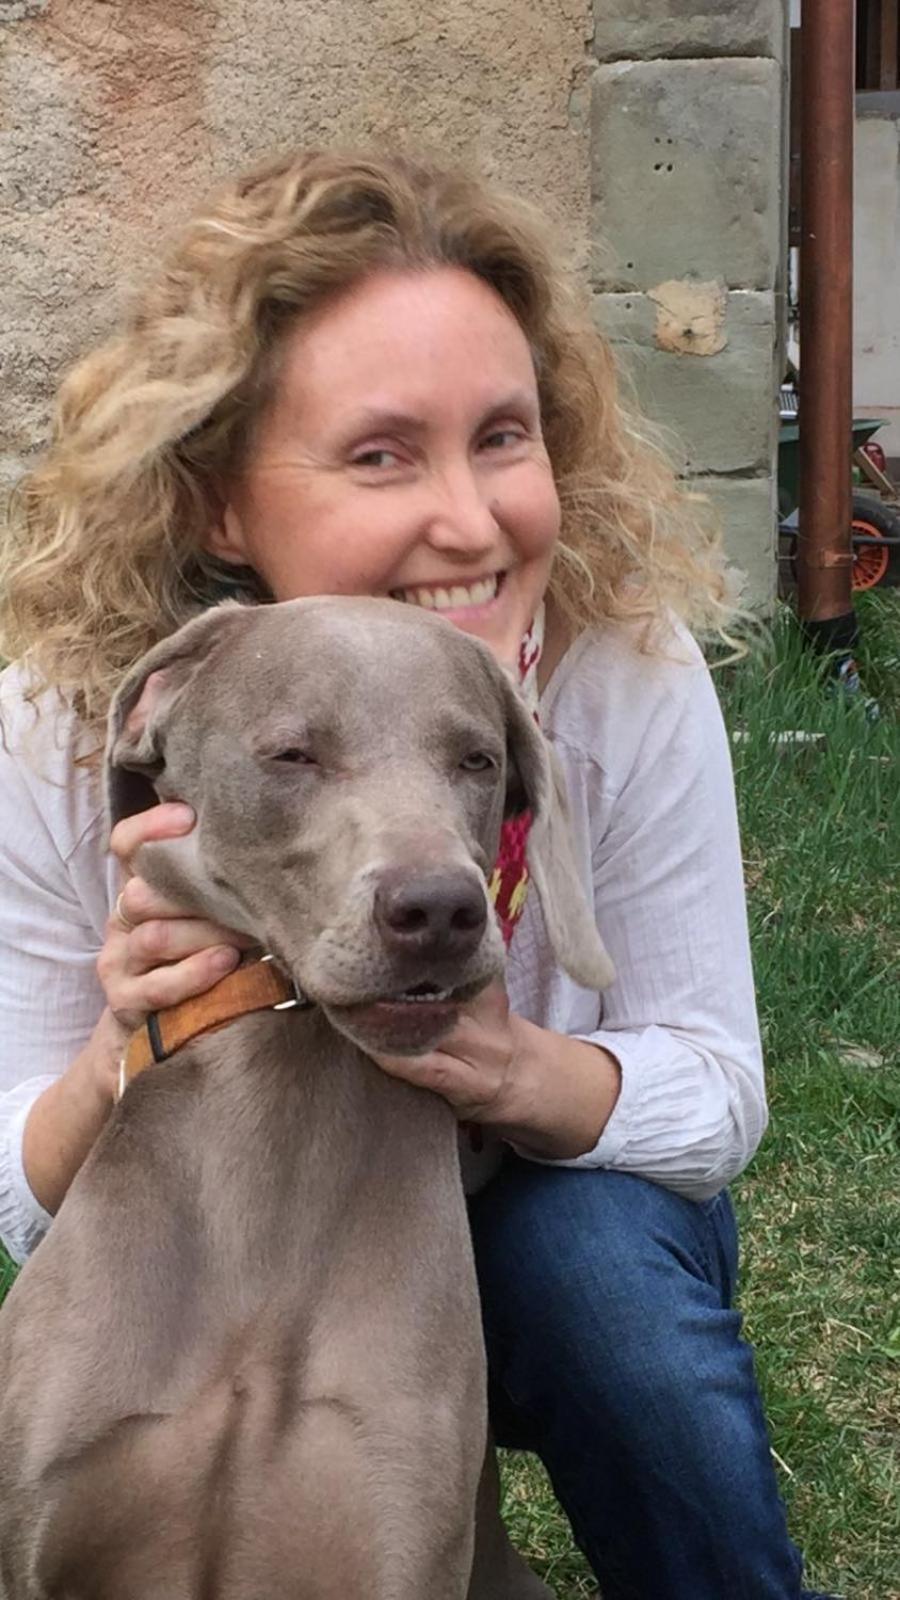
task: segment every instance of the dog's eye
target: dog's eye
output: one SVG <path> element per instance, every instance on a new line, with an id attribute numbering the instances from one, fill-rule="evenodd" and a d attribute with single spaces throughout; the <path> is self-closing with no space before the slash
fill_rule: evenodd
<path id="1" fill-rule="evenodd" d="M 489 755 L 482 751 L 474 751 L 464 757 L 459 763 L 461 770 L 469 772 L 480 772 L 489 770 L 495 767 L 495 763 Z"/>
<path id="2" fill-rule="evenodd" d="M 306 765 L 313 766 L 317 764 L 314 757 L 300 747 L 289 747 L 283 750 L 274 752 L 271 759 L 277 762 L 298 765 Z"/>

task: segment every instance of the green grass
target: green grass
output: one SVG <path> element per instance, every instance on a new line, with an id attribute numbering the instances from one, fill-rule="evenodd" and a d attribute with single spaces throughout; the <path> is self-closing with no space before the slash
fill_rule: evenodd
<path id="1" fill-rule="evenodd" d="M 868 596 L 859 606 L 865 692 L 880 700 L 881 720 L 868 722 L 864 705 L 825 694 L 817 664 L 802 647 L 788 612 L 777 618 L 769 650 L 717 675 L 727 723 L 744 736 L 734 747 L 756 974 L 768 1072 L 771 1125 L 757 1158 L 735 1189 L 743 1236 L 742 1306 L 747 1334 L 753 1341 L 792 1533 L 806 1553 L 808 1584 L 856 1600 L 897 1600 L 900 1595 L 900 906 L 900 591 Z M 507 1514 L 516 1540 L 565 1600 L 577 1600 L 596 1592 L 539 1468 L 531 1459 L 509 1458 L 505 1468 Z M 770 735 L 785 729 L 824 734 L 823 743 L 773 748 Z"/>
<path id="2" fill-rule="evenodd" d="M 860 602 L 865 690 L 880 699 L 881 720 L 868 722 L 863 705 L 826 693 L 815 661 L 802 649 L 787 611 L 776 620 L 770 648 L 717 675 L 729 726 L 743 735 L 734 750 L 759 998 L 766 1047 L 772 1122 L 761 1152 L 736 1189 L 744 1246 L 742 1305 L 753 1342 L 793 1535 L 806 1551 L 809 1584 L 858 1600 L 900 1600 L 900 1002 L 900 591 Z M 530 1457 L 505 1462 L 506 1513 L 515 1539 L 563 1600 L 581 1600 L 595 1589 L 539 1467 Z M 818 745 L 774 747 L 769 736 L 784 729 L 823 734 Z"/>
<path id="3" fill-rule="evenodd" d="M 6 1253 L 2 1245 L 0 1245 L 0 1303 L 3 1300 L 15 1277 L 15 1267 Z"/>

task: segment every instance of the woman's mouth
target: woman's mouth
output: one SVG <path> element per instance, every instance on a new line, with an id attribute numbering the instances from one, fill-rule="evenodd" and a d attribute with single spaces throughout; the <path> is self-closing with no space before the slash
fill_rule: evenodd
<path id="1" fill-rule="evenodd" d="M 440 612 L 463 611 L 489 606 L 498 596 L 505 574 L 501 572 L 473 581 L 469 584 L 413 586 L 390 590 L 391 598 Z"/>

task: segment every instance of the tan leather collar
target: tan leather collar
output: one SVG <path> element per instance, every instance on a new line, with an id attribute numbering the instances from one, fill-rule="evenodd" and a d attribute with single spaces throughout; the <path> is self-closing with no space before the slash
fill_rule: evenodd
<path id="1" fill-rule="evenodd" d="M 146 1022 L 132 1037 L 120 1064 L 117 1099 L 133 1079 L 151 1066 L 165 1061 L 191 1040 L 225 1026 L 243 1015 L 266 1009 L 282 1010 L 311 1005 L 288 977 L 276 967 L 271 956 L 265 956 L 238 968 L 205 993 L 181 1004 L 148 1015 Z"/>

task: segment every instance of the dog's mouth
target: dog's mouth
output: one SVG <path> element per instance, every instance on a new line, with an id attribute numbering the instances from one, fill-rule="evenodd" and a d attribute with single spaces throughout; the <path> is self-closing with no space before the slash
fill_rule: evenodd
<path id="1" fill-rule="evenodd" d="M 421 1005 L 440 1004 L 452 999 L 457 995 L 459 991 L 447 988 L 442 989 L 434 983 L 422 982 L 411 987 L 392 997 L 374 1003 L 380 1005 L 405 1005 L 410 1004 Z"/>
<path id="2" fill-rule="evenodd" d="M 425 980 L 396 993 L 349 1005 L 328 1006 L 327 1010 L 334 1024 L 369 1050 L 403 1054 L 421 1053 L 435 1046 L 454 1024 L 460 1007 L 484 988 L 483 981 L 447 989 Z"/>

